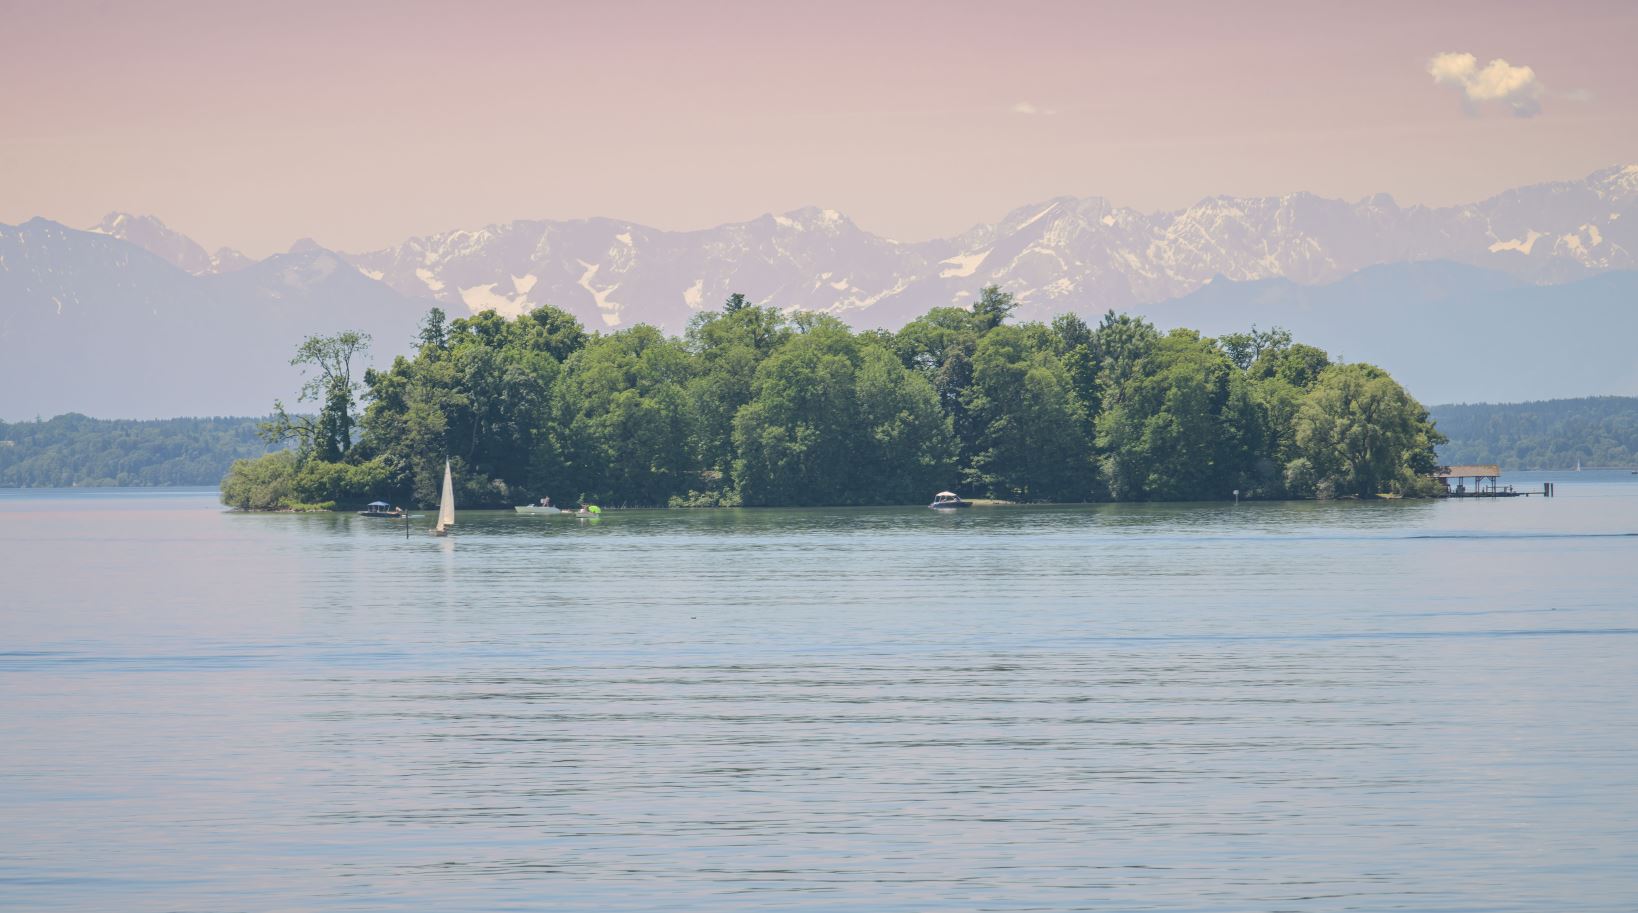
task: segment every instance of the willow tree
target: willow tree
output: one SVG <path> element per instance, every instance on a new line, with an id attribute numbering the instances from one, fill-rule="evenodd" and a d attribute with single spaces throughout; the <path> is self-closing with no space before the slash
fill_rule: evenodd
<path id="1" fill-rule="evenodd" d="M 1427 410 L 1382 369 L 1366 364 L 1346 364 L 1327 367 L 1302 403 L 1295 420 L 1295 443 L 1300 456 L 1286 468 L 1293 493 L 1301 495 L 1370 497 L 1385 492 L 1420 494 L 1427 485 L 1427 477 L 1436 467 L 1435 447 L 1446 440 L 1431 423 Z"/>

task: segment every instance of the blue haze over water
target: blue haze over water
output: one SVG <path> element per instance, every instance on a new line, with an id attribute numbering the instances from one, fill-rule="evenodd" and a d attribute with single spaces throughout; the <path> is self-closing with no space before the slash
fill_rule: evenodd
<path id="1" fill-rule="evenodd" d="M 856 910 L 861 911 L 1633 911 L 1638 892 L 1638 475 L 1588 472 L 1508 475 L 1522 489 L 1557 480 L 1559 497 L 1491 501 L 1158 505 L 983 509 L 942 516 L 924 508 L 610 513 L 597 522 L 464 511 L 451 539 L 351 515 L 230 515 L 202 491 L 0 491 L 0 909 L 40 911 Z"/>

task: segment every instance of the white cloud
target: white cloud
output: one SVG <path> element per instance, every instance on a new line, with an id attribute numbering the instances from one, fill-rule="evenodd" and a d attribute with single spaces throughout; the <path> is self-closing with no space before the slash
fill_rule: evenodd
<path id="1" fill-rule="evenodd" d="M 1433 77 L 1435 84 L 1456 89 L 1462 93 L 1464 109 L 1470 114 L 1478 114 L 1483 103 L 1498 102 L 1509 107 L 1515 116 L 1530 117 L 1541 112 L 1541 98 L 1547 90 L 1530 67 L 1513 65 L 1501 58 L 1493 59 L 1481 68 L 1474 54 L 1445 52 L 1436 55 L 1428 61 L 1427 72 Z"/>
<path id="2" fill-rule="evenodd" d="M 1053 115 L 1057 112 L 1052 109 L 1040 107 L 1028 101 L 1019 101 L 1012 106 L 1010 110 L 1014 113 L 1025 115 Z"/>

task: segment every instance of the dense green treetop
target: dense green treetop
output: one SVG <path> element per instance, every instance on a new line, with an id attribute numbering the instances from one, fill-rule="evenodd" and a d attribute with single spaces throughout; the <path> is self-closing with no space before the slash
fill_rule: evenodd
<path id="1" fill-rule="evenodd" d="M 294 453 L 236 466 L 224 484 L 224 501 L 246 507 L 285 503 L 435 502 L 446 457 L 454 467 L 462 505 L 501 507 L 549 496 L 559 503 L 595 501 L 608 505 L 817 505 L 919 503 L 941 488 L 1009 500 L 1203 499 L 1356 496 L 1422 493 L 1439 437 L 1421 406 L 1379 368 L 1338 364 L 1277 328 L 1211 339 L 1186 330 L 1162 334 L 1142 319 L 1109 313 L 1095 327 L 1070 314 L 1046 324 L 1008 322 L 1017 303 L 992 285 L 968 308 L 936 308 L 895 332 L 855 332 L 830 315 L 778 312 L 733 295 L 721 311 L 698 314 L 680 339 L 642 325 L 609 334 L 588 333 L 564 312 L 544 306 L 512 321 L 489 311 L 450 322 L 436 309 L 423 324 L 418 351 L 362 378 L 362 415 L 355 414 L 347 355 L 366 339 L 335 337 L 309 339 L 296 360 L 319 368 L 312 391 L 321 413 L 304 427 L 283 416 L 268 433 L 295 442 Z"/>

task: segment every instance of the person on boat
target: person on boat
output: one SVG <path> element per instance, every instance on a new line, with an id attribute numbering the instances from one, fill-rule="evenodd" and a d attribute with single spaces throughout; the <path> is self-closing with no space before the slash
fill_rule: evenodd
<path id="1" fill-rule="evenodd" d="M 548 496 L 540 499 L 540 507 L 551 507 L 550 497 Z"/>

